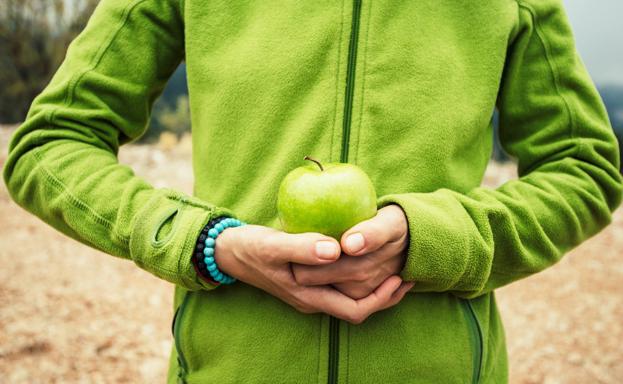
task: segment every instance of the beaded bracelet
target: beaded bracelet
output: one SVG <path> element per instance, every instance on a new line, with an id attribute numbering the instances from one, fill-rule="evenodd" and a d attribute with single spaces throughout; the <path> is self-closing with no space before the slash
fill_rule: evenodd
<path id="1" fill-rule="evenodd" d="M 194 252 L 194 256 L 192 259 L 194 268 L 199 276 L 208 282 L 213 285 L 219 285 L 220 283 L 212 279 L 211 275 L 209 273 L 206 268 L 206 265 L 204 261 L 205 255 L 204 257 L 203 251 L 205 247 L 205 241 L 208 236 L 208 232 L 213 226 L 228 217 L 221 216 L 210 220 L 202 229 L 200 234 L 197 239 Z"/>
<path id="2" fill-rule="evenodd" d="M 213 281 L 225 284 L 231 284 L 237 280 L 219 270 L 214 258 L 215 245 L 217 236 L 227 228 L 242 226 L 247 224 L 236 219 L 229 217 L 222 217 L 217 220 L 211 221 L 203 229 L 199 240 L 203 239 L 203 260 L 200 260 L 199 265 L 203 273 L 207 272 Z"/>

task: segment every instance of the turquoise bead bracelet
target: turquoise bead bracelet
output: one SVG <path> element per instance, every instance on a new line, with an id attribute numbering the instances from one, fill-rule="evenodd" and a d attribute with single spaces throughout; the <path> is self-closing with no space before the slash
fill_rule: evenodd
<path id="1" fill-rule="evenodd" d="M 205 264 L 208 272 L 214 281 L 224 284 L 231 284 L 237 280 L 233 277 L 228 275 L 219 270 L 214 258 L 216 240 L 219 234 L 228 228 L 246 225 L 247 224 L 235 218 L 225 218 L 216 224 L 207 231 L 207 235 L 204 241 L 204 247 L 203 251 L 204 257 L 203 261 Z"/>

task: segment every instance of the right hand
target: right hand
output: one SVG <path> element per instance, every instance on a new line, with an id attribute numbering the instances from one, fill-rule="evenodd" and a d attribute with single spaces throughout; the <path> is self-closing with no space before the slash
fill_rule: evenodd
<path id="1" fill-rule="evenodd" d="M 306 286 L 298 284 L 294 278 L 290 263 L 313 265 L 325 265 L 335 262 L 340 256 L 341 251 L 339 243 L 334 239 L 319 233 L 288 234 L 269 227 L 254 225 L 247 225 L 239 227 L 228 228 L 219 235 L 215 247 L 215 260 L 220 270 L 244 282 L 263 290 L 287 303 L 302 313 L 322 312 L 358 325 L 373 313 L 397 304 L 414 283 L 403 283 L 401 278 L 397 275 L 390 276 L 375 290 L 366 297 L 356 300 L 347 296 L 330 286 Z"/>

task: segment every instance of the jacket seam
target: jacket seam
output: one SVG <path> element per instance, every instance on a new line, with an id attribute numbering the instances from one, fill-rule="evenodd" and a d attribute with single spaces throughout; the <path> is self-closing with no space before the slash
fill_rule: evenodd
<path id="1" fill-rule="evenodd" d="M 563 102 L 567 114 L 569 119 L 569 137 L 573 139 L 577 139 L 577 128 L 576 121 L 567 99 L 560 91 L 560 75 L 557 67 L 551 56 L 551 47 L 541 32 L 541 28 L 540 23 L 537 19 L 535 10 L 531 6 L 520 1 L 516 0 L 519 7 L 523 8 L 529 12 L 534 25 L 535 33 L 543 48 L 545 58 L 551 72 L 555 91 L 558 96 Z M 582 141 L 579 138 L 578 141 Z"/>
<path id="2" fill-rule="evenodd" d="M 132 11 L 139 4 L 148 0 L 138 0 L 133 3 L 128 4 L 124 9 L 122 13 L 122 20 L 118 26 L 111 34 L 108 40 L 100 46 L 89 62 L 89 67 L 83 71 L 75 74 L 69 81 L 65 96 L 61 105 L 56 108 L 49 110 L 45 117 L 46 122 L 51 125 L 54 125 L 56 113 L 61 107 L 71 107 L 75 98 L 75 89 L 85 74 L 93 70 L 97 67 L 117 36 L 126 24 Z M 110 230 L 113 235 L 122 240 L 125 246 L 129 246 L 129 236 L 119 234 L 114 228 L 114 224 L 102 216 L 86 203 L 74 195 L 60 179 L 53 174 L 51 170 L 44 166 L 43 161 L 38 152 L 42 146 L 33 152 L 34 157 L 43 170 L 46 177 L 62 194 L 67 194 L 71 203 L 77 208 L 89 214 L 98 223 Z M 44 134 L 41 130 L 37 136 L 37 140 Z"/>
<path id="3" fill-rule="evenodd" d="M 560 91 L 560 81 L 558 68 L 551 56 L 550 47 L 541 30 L 540 22 L 538 21 L 536 16 L 537 12 L 528 4 L 524 3 L 520 0 L 515 0 L 519 8 L 523 8 L 529 13 L 533 23 L 535 33 L 543 48 L 544 56 L 549 68 L 554 86 L 555 93 L 562 101 L 569 120 L 569 126 L 567 132 L 569 139 L 576 141 L 579 145 L 575 146 L 573 154 L 570 154 L 571 157 L 579 155 L 583 149 L 582 147 L 584 142 L 582 138 L 577 137 L 577 132 L 576 121 L 568 101 Z M 534 168 L 538 168 L 539 164 L 528 167 L 524 173 L 528 174 L 532 172 Z M 560 169 L 562 164 L 558 162 L 552 172 L 558 172 Z"/>
<path id="4" fill-rule="evenodd" d="M 333 159 L 333 147 L 335 132 L 335 125 L 337 120 L 338 102 L 340 98 L 340 74 L 341 70 L 340 66 L 341 62 L 341 51 L 343 38 L 344 22 L 344 10 L 345 4 L 344 0 L 342 0 L 342 6 L 340 16 L 340 30 L 338 42 L 337 61 L 336 67 L 335 84 L 336 84 L 335 89 L 334 117 L 333 118 L 331 135 L 330 146 L 330 153 L 329 157 L 331 162 Z"/>
<path id="5" fill-rule="evenodd" d="M 361 90 L 359 118 L 357 135 L 355 157 L 354 162 L 356 165 L 358 161 L 358 157 L 360 150 L 360 140 L 362 129 L 362 122 L 364 106 L 366 73 L 368 53 L 369 49 L 369 37 L 371 14 L 372 2 L 371 0 L 368 4 L 367 20 L 365 40 L 365 50 L 363 56 L 363 66 L 361 74 Z"/>
<path id="6" fill-rule="evenodd" d="M 520 29 L 520 25 L 521 17 L 520 13 L 519 0 L 515 0 L 514 3 L 516 6 L 516 18 L 514 22 L 513 26 L 510 31 L 508 40 L 507 41 L 507 45 L 515 44 L 514 43 L 519 33 Z"/>
<path id="7" fill-rule="evenodd" d="M 187 236 L 182 245 L 181 250 L 181 256 L 177 258 L 176 269 L 177 269 L 176 273 L 181 277 L 181 280 L 185 280 L 184 275 L 182 271 L 182 265 L 181 267 L 183 257 L 193 258 L 193 252 L 187 252 L 189 241 Z M 185 207 L 180 200 L 179 213 L 180 215 L 178 219 L 184 218 L 183 213 L 185 213 Z M 192 222 L 194 228 L 194 221 L 193 223 Z M 192 263 L 192 260 L 189 262 Z M 192 228 L 188 228 L 189 230 Z M 196 236 L 195 239 L 196 242 Z"/>
<path id="8" fill-rule="evenodd" d="M 39 152 L 42 150 L 43 146 L 41 146 L 32 151 L 37 163 L 37 164 L 44 172 L 46 180 L 63 195 L 67 195 L 71 204 L 80 210 L 86 213 L 98 223 L 109 229 L 114 236 L 122 240 L 126 246 L 129 244 L 129 236 L 122 235 L 115 230 L 113 223 L 104 217 L 83 201 L 77 197 L 64 185 L 62 181 L 55 176 L 44 164 L 43 160 L 40 156 Z"/>
<path id="9" fill-rule="evenodd" d="M 172 193 L 174 195 L 167 195 L 167 198 L 177 201 L 185 205 L 203 209 L 212 213 L 214 207 L 198 203 L 191 200 L 193 197 L 189 198 L 177 190 L 170 188 L 165 188 L 165 190 Z"/>
<path id="10" fill-rule="evenodd" d="M 63 104 L 65 107 L 69 107 L 73 104 L 75 97 L 75 89 L 85 75 L 95 69 L 100 63 L 103 57 L 110 47 L 120 32 L 126 25 L 130 15 L 136 6 L 148 0 L 136 0 L 135 2 L 127 5 L 122 12 L 122 19 L 118 27 L 112 32 L 108 41 L 101 45 L 89 62 L 90 65 L 83 71 L 75 74 L 69 82 L 70 84 L 64 99 Z M 52 110 L 49 116 L 48 122 L 52 122 L 58 109 L 58 108 Z"/>

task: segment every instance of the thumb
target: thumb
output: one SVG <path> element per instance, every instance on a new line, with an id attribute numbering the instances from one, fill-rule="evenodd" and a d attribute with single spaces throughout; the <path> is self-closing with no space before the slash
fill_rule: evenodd
<path id="1" fill-rule="evenodd" d="M 398 205 L 389 205 L 378 210 L 376 215 L 370 219 L 360 222 L 345 232 L 341 238 L 341 247 L 344 252 L 351 256 L 356 256 L 370 253 L 377 250 L 387 243 L 393 241 L 399 240 L 407 232 L 407 222 L 405 214 Z"/>
<path id="2" fill-rule="evenodd" d="M 328 236 L 318 233 L 311 232 L 298 234 L 292 234 L 278 231 L 265 239 L 264 250 L 268 253 L 265 257 L 279 264 L 283 264 L 291 262 L 300 264 L 313 265 L 319 265 L 331 263 L 335 261 L 339 258 L 341 252 L 340 245 L 336 240 Z"/>

